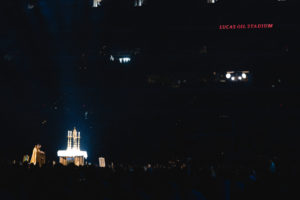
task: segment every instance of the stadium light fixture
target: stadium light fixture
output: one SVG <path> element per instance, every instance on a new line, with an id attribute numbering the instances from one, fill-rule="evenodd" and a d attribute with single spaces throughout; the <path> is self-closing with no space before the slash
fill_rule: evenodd
<path id="1" fill-rule="evenodd" d="M 230 79 L 231 78 L 231 74 L 229 73 L 227 73 L 226 76 L 227 79 Z"/>

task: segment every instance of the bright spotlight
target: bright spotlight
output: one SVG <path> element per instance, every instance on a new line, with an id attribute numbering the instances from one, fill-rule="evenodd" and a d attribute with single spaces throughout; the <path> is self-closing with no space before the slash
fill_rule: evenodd
<path id="1" fill-rule="evenodd" d="M 240 76 L 239 75 L 238 80 L 242 80 L 242 77 Z"/>
<path id="2" fill-rule="evenodd" d="M 244 73 L 242 73 L 242 78 L 245 79 L 247 78 L 247 75 Z"/>
<path id="3" fill-rule="evenodd" d="M 234 81 L 235 81 L 235 77 L 231 77 L 231 80 Z"/>
<path id="4" fill-rule="evenodd" d="M 123 58 L 119 58 L 119 62 L 122 63 L 127 63 L 131 61 L 131 58 L 127 57 L 121 57 Z"/>
<path id="5" fill-rule="evenodd" d="M 227 73 L 226 76 L 227 79 L 230 79 L 231 78 L 231 74 L 229 73 Z"/>

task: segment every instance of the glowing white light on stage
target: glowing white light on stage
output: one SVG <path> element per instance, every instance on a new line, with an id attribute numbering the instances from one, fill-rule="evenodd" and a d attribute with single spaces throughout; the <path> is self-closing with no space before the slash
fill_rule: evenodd
<path id="1" fill-rule="evenodd" d="M 247 78 L 247 75 L 244 73 L 242 73 L 242 78 L 245 79 Z"/>
<path id="2" fill-rule="evenodd" d="M 235 81 L 235 77 L 231 77 L 231 80 L 234 81 Z"/>
<path id="3" fill-rule="evenodd" d="M 79 166 L 83 166 L 84 164 L 84 159 L 87 159 L 87 152 L 85 151 L 81 151 L 80 148 L 80 138 L 81 140 L 80 132 L 78 132 L 74 127 L 74 130 L 72 131 L 68 131 L 67 139 L 68 139 L 67 145 L 67 149 L 65 150 L 61 150 L 57 151 L 57 155 L 59 158 L 59 162 L 64 165 L 67 165 L 72 162 L 76 165 Z"/>
<path id="4" fill-rule="evenodd" d="M 83 151 L 75 149 L 69 149 L 65 150 L 60 150 L 57 152 L 57 156 L 60 157 L 75 157 L 79 156 L 77 157 L 83 156 L 85 159 L 89 156 L 87 156 L 87 152 L 85 151 Z"/>
<path id="5" fill-rule="evenodd" d="M 227 79 L 230 79 L 231 78 L 231 74 L 229 73 L 227 73 L 226 76 Z"/>
<path id="6" fill-rule="evenodd" d="M 240 76 L 239 75 L 238 80 L 242 80 L 242 77 Z"/>

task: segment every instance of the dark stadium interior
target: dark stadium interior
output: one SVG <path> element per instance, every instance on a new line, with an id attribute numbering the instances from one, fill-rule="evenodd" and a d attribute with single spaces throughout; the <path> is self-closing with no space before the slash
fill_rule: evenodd
<path id="1" fill-rule="evenodd" d="M 47 163 L 57 160 L 56 151 L 65 147 L 66 130 L 76 127 L 82 132 L 82 148 L 89 152 L 88 162 L 95 164 L 99 156 L 104 156 L 110 161 L 118 163 L 129 163 L 133 166 L 121 166 L 117 169 L 96 176 L 86 175 L 97 170 L 91 167 L 79 169 L 73 167 L 67 172 L 92 178 L 87 184 L 108 188 L 105 199 L 120 199 L 109 193 L 119 178 L 137 185 L 143 177 L 155 186 L 161 173 L 165 182 L 171 179 L 176 183 L 189 182 L 183 175 L 186 171 L 169 171 L 164 174 L 164 169 L 157 170 L 153 177 L 134 165 L 150 162 L 165 162 L 169 160 L 184 160 L 191 157 L 195 160 L 202 160 L 205 168 L 221 155 L 227 165 L 238 163 L 248 164 L 257 159 L 272 159 L 282 165 L 282 171 L 293 168 L 289 163 L 298 163 L 299 147 L 300 98 L 299 57 L 300 50 L 298 10 L 300 4 L 295 0 L 280 1 L 276 0 L 219 0 L 212 3 L 208 0 L 145 0 L 143 6 L 135 6 L 135 0 L 102 0 L 98 7 L 92 7 L 94 0 L 8 0 L 0 3 L 0 72 L 1 107 L 0 118 L 2 127 L 0 154 L 2 163 L 21 160 L 24 154 L 31 153 L 33 145 L 41 143 L 46 153 Z M 273 28 L 257 28 L 220 30 L 220 25 L 235 25 L 240 24 L 271 24 Z M 46 168 L 40 171 L 32 166 L 29 170 L 14 166 L 10 171 L 16 170 L 25 179 L 33 173 L 57 173 Z M 243 82 L 225 77 L 231 70 L 235 73 L 247 73 L 247 78 Z M 192 173 L 205 177 L 197 187 L 205 187 L 206 175 L 193 164 Z M 136 173 L 133 177 L 127 179 L 127 172 L 134 168 Z M 222 199 L 218 196 L 212 196 L 204 192 L 205 199 Z M 126 193 L 126 198 L 147 199 L 132 194 Z M 81 185 L 80 178 L 73 182 L 75 188 Z M 58 174 L 68 169 L 56 167 Z M 293 186 L 285 185 L 279 191 L 283 191 Z M 275 177 L 267 175 L 270 184 Z M 154 195 L 151 199 L 168 198 Z M 181 199 L 193 199 L 182 194 Z M 275 181 L 283 181 L 289 174 Z M 194 185 L 198 182 L 193 179 L 189 184 Z M 230 197 L 241 200 L 245 196 Z M 51 179 L 51 175 L 47 174 L 45 180 Z M 168 192 L 175 195 L 173 187 Z M 130 57 L 130 61 L 120 61 Z M 130 185 L 130 190 L 138 186 Z M 37 179 L 30 177 L 32 182 Z M 31 190 L 24 188 L 20 191 Z M 56 175 L 61 180 L 65 179 Z"/>

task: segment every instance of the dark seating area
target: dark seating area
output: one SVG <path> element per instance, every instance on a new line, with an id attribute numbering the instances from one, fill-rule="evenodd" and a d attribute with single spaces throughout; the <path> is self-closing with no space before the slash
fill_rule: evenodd
<path id="1" fill-rule="evenodd" d="M 1 165 L 1 171 L 0 194 L 3 199 L 101 199 L 109 200 L 128 199 L 152 200 L 153 199 L 189 199 L 208 200 L 271 199 L 284 199 L 297 198 L 293 195 L 298 195 L 297 183 L 299 179 L 299 162 L 290 160 L 290 161 L 285 160 L 276 156 L 269 158 L 265 156 L 259 156 L 255 159 L 242 163 L 240 161 L 227 163 L 222 159 L 207 161 L 188 158 L 181 160 L 174 160 L 166 162 L 147 164 L 143 165 L 129 164 L 116 164 L 110 165 L 106 168 L 101 168 L 94 166 L 77 167 L 71 164 L 66 167 L 59 164 L 53 165 L 46 165 L 41 168 L 24 163 L 21 165 L 17 164 Z"/>

